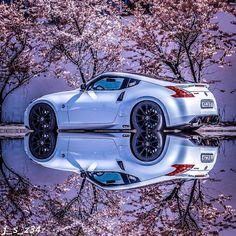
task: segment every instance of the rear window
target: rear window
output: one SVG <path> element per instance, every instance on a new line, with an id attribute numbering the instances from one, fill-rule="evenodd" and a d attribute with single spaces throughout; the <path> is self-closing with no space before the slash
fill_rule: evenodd
<path id="1" fill-rule="evenodd" d="M 128 83 L 127 87 L 131 87 L 135 86 L 139 84 L 140 80 L 134 79 L 130 79 Z"/>

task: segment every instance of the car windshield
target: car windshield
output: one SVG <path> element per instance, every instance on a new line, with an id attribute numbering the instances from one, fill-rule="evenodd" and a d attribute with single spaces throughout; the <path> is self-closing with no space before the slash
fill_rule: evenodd
<path id="1" fill-rule="evenodd" d="M 102 172 L 87 172 L 87 176 L 94 182 L 102 186 L 114 186 L 125 185 L 133 183 L 140 182 L 139 178 L 138 178 L 134 176 L 123 173 L 117 172 L 104 172 L 100 171 Z"/>

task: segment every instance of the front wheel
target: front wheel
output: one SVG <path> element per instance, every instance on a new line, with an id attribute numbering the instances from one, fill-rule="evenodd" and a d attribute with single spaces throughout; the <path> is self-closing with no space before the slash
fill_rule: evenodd
<path id="1" fill-rule="evenodd" d="M 34 132 L 30 134 L 29 139 L 29 148 L 32 155 L 36 158 L 42 160 L 49 158 L 53 153 L 55 149 L 56 144 L 57 136 L 55 133 L 51 132 L 45 132 L 42 131 L 38 132 Z"/>
<path id="2" fill-rule="evenodd" d="M 39 103 L 35 105 L 34 105 L 31 110 L 29 116 L 29 123 L 30 129 L 37 131 L 52 131 L 56 129 L 56 119 L 55 114 L 51 106 L 45 103 Z"/>
<path id="3" fill-rule="evenodd" d="M 154 131 L 163 130 L 165 127 L 165 119 L 162 111 L 159 105 L 154 102 L 150 101 L 142 101 L 135 106 L 132 112 L 131 119 L 132 124 L 133 128 L 134 128 L 139 131 L 141 130 L 146 131 Z"/>

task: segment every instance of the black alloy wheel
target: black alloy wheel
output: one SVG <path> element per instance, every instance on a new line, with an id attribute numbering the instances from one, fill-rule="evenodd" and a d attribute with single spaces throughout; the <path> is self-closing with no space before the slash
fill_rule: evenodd
<path id="1" fill-rule="evenodd" d="M 56 129 L 56 119 L 55 114 L 53 110 L 50 105 L 43 103 L 37 103 L 31 110 L 29 116 L 29 123 L 30 129 L 37 131 L 52 131 Z"/>
<path id="2" fill-rule="evenodd" d="M 33 132 L 35 133 L 31 133 L 29 139 L 29 148 L 32 155 L 36 158 L 41 160 L 49 158 L 53 153 L 55 149 L 57 136 L 55 133 L 51 132 L 46 133 L 44 132 Z"/>
<path id="3" fill-rule="evenodd" d="M 135 106 L 132 112 L 132 114 L 131 119 L 133 128 L 134 128 L 139 131 L 141 130 L 148 131 L 156 131 L 163 130 L 165 126 L 165 119 L 162 111 L 158 104 L 154 102 L 150 101 L 142 101 Z"/>
<path id="4" fill-rule="evenodd" d="M 150 162 L 156 160 L 161 154 L 164 147 L 165 141 L 165 136 L 163 133 L 159 132 L 151 133 L 142 132 L 138 132 L 133 135 L 131 142 L 131 145 L 133 153 L 137 159 L 138 159 L 145 162 Z"/>

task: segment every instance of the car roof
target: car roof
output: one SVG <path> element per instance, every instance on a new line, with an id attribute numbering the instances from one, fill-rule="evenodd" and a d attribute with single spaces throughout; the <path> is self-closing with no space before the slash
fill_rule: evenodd
<path id="1" fill-rule="evenodd" d="M 151 83 L 165 86 L 168 85 L 173 85 L 177 83 L 175 82 L 170 81 L 168 78 L 161 79 L 160 77 L 154 77 L 141 74 L 125 72 L 106 72 L 99 75 L 99 76 L 103 75 L 112 76 L 129 77 L 128 78 L 136 79 L 147 82 Z"/>

